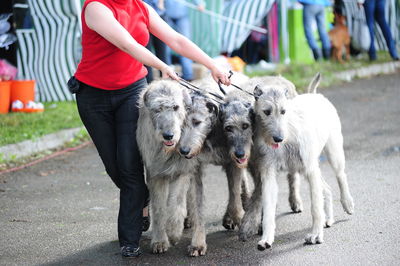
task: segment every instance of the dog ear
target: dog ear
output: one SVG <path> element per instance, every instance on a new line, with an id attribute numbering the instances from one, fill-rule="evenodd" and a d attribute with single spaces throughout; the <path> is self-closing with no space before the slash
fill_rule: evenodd
<path id="1" fill-rule="evenodd" d="M 214 103 L 210 102 L 208 102 L 207 101 L 206 106 L 208 109 L 210 113 L 214 113 L 217 117 L 219 112 L 218 109 L 218 108 Z"/>
<path id="2" fill-rule="evenodd" d="M 253 92 L 256 102 L 259 98 L 263 93 L 263 92 L 259 86 L 260 85 L 256 85 L 255 89 L 254 87 L 254 92 Z"/>
<path id="3" fill-rule="evenodd" d="M 225 108 L 227 104 L 226 102 L 225 104 L 221 104 L 219 108 L 219 118 L 222 123 L 225 118 L 224 113 Z"/>
<path id="4" fill-rule="evenodd" d="M 143 98 L 144 106 L 148 108 L 150 107 L 149 101 L 148 98 L 149 98 L 148 93 L 149 95 L 149 90 L 148 90 L 144 93 Z"/>
<path id="5" fill-rule="evenodd" d="M 192 99 L 186 89 L 184 89 L 182 90 L 183 100 L 186 107 L 190 107 L 192 104 Z"/>
<path id="6" fill-rule="evenodd" d="M 249 112 L 249 116 L 251 123 L 252 127 L 254 127 L 256 122 L 255 119 L 256 121 L 256 117 L 255 112 L 253 108 L 254 107 L 250 107 Z"/>

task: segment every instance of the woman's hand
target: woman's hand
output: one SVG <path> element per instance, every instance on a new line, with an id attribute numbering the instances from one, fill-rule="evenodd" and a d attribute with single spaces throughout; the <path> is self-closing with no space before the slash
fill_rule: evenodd
<path id="1" fill-rule="evenodd" d="M 229 74 L 225 71 L 220 68 L 216 65 L 214 65 L 211 69 L 210 67 L 211 73 L 211 74 L 213 78 L 216 82 L 220 82 L 225 85 L 228 86 L 232 83 L 231 82 L 229 78 Z"/>
<path id="2" fill-rule="evenodd" d="M 178 75 L 174 72 L 172 68 L 167 65 L 165 67 L 161 69 L 162 74 L 162 78 L 170 78 L 174 80 L 179 81 L 180 79 Z"/>

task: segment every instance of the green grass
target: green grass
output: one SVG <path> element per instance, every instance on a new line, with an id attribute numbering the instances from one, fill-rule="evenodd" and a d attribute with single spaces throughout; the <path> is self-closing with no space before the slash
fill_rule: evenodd
<path id="1" fill-rule="evenodd" d="M 45 111 L 42 113 L 12 113 L 0 115 L 0 146 L 16 143 L 26 140 L 34 140 L 47 134 L 53 133 L 63 129 L 79 127 L 83 125 L 79 117 L 75 102 L 54 102 L 52 103 L 45 103 Z"/>
<path id="2" fill-rule="evenodd" d="M 320 72 L 322 76 L 320 87 L 327 87 L 342 82 L 336 78 L 334 74 L 340 72 L 347 70 L 360 68 L 371 64 L 366 55 L 360 59 L 351 58 L 351 60 L 342 64 L 330 61 L 324 61 L 316 62 L 311 64 L 291 63 L 287 65 L 281 64 L 278 65 L 275 71 L 271 72 L 265 71 L 246 73 L 249 77 L 268 75 L 277 75 L 279 74 L 293 82 L 296 86 L 299 92 L 304 92 L 312 78 L 317 72 Z M 377 64 L 391 61 L 390 55 L 386 52 L 378 53 L 378 60 L 373 62 L 373 64 Z"/>

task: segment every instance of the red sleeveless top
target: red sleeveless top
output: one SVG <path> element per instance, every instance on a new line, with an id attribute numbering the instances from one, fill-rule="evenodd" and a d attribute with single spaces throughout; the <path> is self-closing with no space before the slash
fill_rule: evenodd
<path id="1" fill-rule="evenodd" d="M 87 5 L 92 2 L 99 2 L 106 6 L 113 12 L 114 16 L 119 22 L 132 36 L 141 45 L 146 46 L 149 39 L 149 32 L 148 28 L 149 22 L 149 16 L 147 8 L 141 0 L 86 0 L 82 9 L 81 17 L 82 19 L 82 58 L 75 73 L 75 77 L 80 81 L 94 87 L 107 90 L 115 90 L 123 88 L 146 76 L 147 71 L 143 64 L 128 54 L 124 52 L 105 39 L 86 25 L 84 13 Z"/>

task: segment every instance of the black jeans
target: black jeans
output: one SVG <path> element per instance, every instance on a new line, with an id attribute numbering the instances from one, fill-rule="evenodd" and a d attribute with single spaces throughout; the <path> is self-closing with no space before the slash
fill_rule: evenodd
<path id="1" fill-rule="evenodd" d="M 106 171 L 116 185 L 120 190 L 120 205 L 118 219 L 118 234 L 120 246 L 127 246 L 138 247 L 142 231 L 142 210 L 146 203 L 148 192 L 144 179 L 144 169 L 140 154 L 136 140 L 136 130 L 139 113 L 137 104 L 141 90 L 148 84 L 144 78 L 127 87 L 119 90 L 109 91 L 95 88 L 80 82 L 80 90 L 76 95 L 78 109 L 82 121 L 89 133 L 105 166 Z"/>

